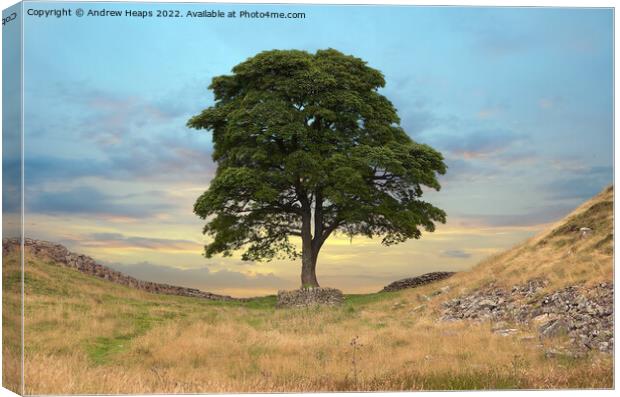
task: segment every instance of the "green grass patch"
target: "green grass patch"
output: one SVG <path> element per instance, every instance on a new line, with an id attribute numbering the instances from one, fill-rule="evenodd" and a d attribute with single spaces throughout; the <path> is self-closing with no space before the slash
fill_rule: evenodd
<path id="1" fill-rule="evenodd" d="M 86 342 L 86 351 L 91 362 L 95 365 L 102 365 L 110 362 L 113 358 L 113 356 L 128 349 L 133 339 L 139 336 L 143 335 L 157 324 L 167 320 L 165 317 L 154 316 L 146 312 L 134 313 L 124 318 L 125 321 L 130 321 L 133 329 L 132 332 L 116 335 L 108 337 L 104 336 L 97 337 Z"/>
<path id="2" fill-rule="evenodd" d="M 256 317 L 252 316 L 253 317 L 245 317 L 244 316 L 243 321 L 251 327 L 257 330 L 261 328 L 264 324 L 265 323 L 265 319 L 260 317 Z"/>
<path id="3" fill-rule="evenodd" d="M 415 376 L 409 382 L 418 386 L 422 385 L 422 390 L 465 390 L 516 389 L 521 387 L 521 380 L 518 375 L 502 373 L 498 371 L 470 371 L 472 372 L 454 373 L 437 373 L 421 376 Z"/>
<path id="4" fill-rule="evenodd" d="M 67 285 L 68 284 L 61 285 L 53 280 L 49 279 L 45 277 L 41 277 L 30 272 L 26 271 L 24 277 L 25 294 L 32 295 L 58 296 L 65 297 L 69 297 L 71 292 Z"/>
<path id="5" fill-rule="evenodd" d="M 5 270 L 2 275 L 3 280 L 2 281 L 2 286 L 4 291 L 21 292 L 21 271 L 17 270 Z"/>
<path id="6" fill-rule="evenodd" d="M 350 306 L 362 306 L 387 300 L 400 296 L 400 291 L 396 291 L 394 292 L 382 292 L 367 294 L 355 294 L 345 295 L 345 305 Z"/>
<path id="7" fill-rule="evenodd" d="M 254 298 L 246 302 L 241 302 L 241 306 L 251 309 L 263 310 L 267 310 L 274 309 L 276 305 L 277 298 L 274 294 L 269 296 L 267 296 Z"/>

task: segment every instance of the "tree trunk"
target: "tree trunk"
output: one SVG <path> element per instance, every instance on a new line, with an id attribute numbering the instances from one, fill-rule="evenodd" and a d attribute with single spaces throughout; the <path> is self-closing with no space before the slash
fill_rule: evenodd
<path id="1" fill-rule="evenodd" d="M 313 237 L 311 231 L 311 212 L 308 205 L 306 212 L 302 216 L 302 226 L 301 230 L 302 246 L 302 261 L 301 284 L 302 288 L 313 287 L 320 287 L 316 278 L 316 261 L 318 254 L 318 249 L 315 250 L 315 247 L 313 243 Z"/>
<path id="2" fill-rule="evenodd" d="M 316 265 L 319 252 L 323 243 L 323 226 L 322 207 L 323 201 L 321 189 L 318 189 L 315 194 L 314 229 L 314 238 L 311 231 L 312 215 L 311 203 L 305 195 L 301 195 L 300 200 L 302 207 L 302 223 L 301 228 L 302 250 L 302 265 L 301 280 L 302 288 L 315 287 L 320 287 L 316 277 Z"/>
<path id="3" fill-rule="evenodd" d="M 318 254 L 318 249 L 316 253 L 315 253 L 312 247 L 312 241 L 308 238 L 306 242 L 305 239 L 302 239 L 302 265 L 301 280 L 302 288 L 313 287 L 320 287 L 316 277 L 316 265 Z"/>
<path id="4" fill-rule="evenodd" d="M 319 287 L 319 283 L 316 278 L 316 257 L 310 253 L 310 255 L 306 255 L 303 251 L 302 253 L 301 260 L 301 285 L 303 288 L 314 287 Z"/>

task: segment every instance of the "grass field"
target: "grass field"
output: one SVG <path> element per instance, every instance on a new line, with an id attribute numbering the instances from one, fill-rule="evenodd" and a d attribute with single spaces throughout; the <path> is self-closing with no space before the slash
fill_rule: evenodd
<path id="1" fill-rule="evenodd" d="M 275 297 L 266 297 L 247 302 L 218 302 L 181 297 L 149 294 L 88 276 L 27 254 L 25 278 L 25 390 L 27 394 L 59 394 L 290 391 L 507 389 L 522 388 L 613 388 L 613 364 L 611 355 L 594 352 L 580 359 L 564 356 L 546 357 L 538 339 L 523 338 L 537 333 L 534 329 L 525 329 L 518 335 L 505 337 L 492 333 L 491 323 L 439 322 L 441 302 L 477 288 L 490 281 L 510 285 L 542 275 L 550 280 L 549 290 L 571 283 L 612 281 L 611 241 L 603 242 L 611 232 L 609 208 L 604 209 L 593 237 L 586 240 L 562 241 L 573 237 L 570 232 L 554 234 L 557 226 L 506 253 L 487 260 L 472 270 L 434 284 L 399 292 L 348 296 L 342 307 L 281 310 L 274 309 Z M 5 324 L 18 324 L 19 282 L 18 257 L 14 253 L 3 260 Z M 6 382 L 17 379 L 19 348 L 13 328 L 5 327 L 4 365 Z M 591 209 L 593 204 L 613 200 L 613 194 L 610 190 L 578 210 L 573 217 Z M 423 297 L 447 285 L 451 286 L 450 291 L 428 301 Z M 542 344 L 550 346 L 563 341 L 557 339 L 545 339 Z M 558 225 L 567 224 L 575 219 L 568 218 Z"/>

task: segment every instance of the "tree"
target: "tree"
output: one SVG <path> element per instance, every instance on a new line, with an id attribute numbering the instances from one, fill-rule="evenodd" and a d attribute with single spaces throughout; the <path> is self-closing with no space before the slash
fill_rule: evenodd
<path id="1" fill-rule="evenodd" d="M 446 170 L 442 155 L 427 145 L 413 142 L 399 125 L 399 118 L 393 104 L 377 91 L 386 84 L 383 75 L 360 59 L 327 48 L 313 54 L 296 50 L 262 52 L 234 67 L 231 74 L 213 78 L 210 88 L 214 92 L 215 104 L 189 120 L 188 127 L 212 131 L 214 146 L 213 159 L 218 165 L 216 173 L 207 190 L 195 203 L 194 212 L 207 222 L 203 232 L 213 239 L 204 249 L 207 258 L 219 253 L 229 257 L 234 251 L 247 247 L 241 259 L 257 261 L 285 257 L 302 259 L 301 286 L 319 286 L 316 276 L 317 257 L 324 243 L 334 232 L 371 237 L 381 236 L 383 244 L 390 245 L 421 236 L 420 227 L 432 233 L 436 222 L 445 223 L 446 213 L 421 199 L 424 186 L 440 190 L 436 174 L 444 174 Z M 301 254 L 291 241 L 291 235 L 301 238 Z"/>

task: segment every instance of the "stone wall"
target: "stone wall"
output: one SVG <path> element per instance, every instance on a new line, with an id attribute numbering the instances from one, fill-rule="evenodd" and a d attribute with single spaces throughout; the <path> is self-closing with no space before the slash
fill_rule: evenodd
<path id="1" fill-rule="evenodd" d="M 413 288 L 430 283 L 448 278 L 455 274 L 454 272 L 432 272 L 420 276 L 409 278 L 399 280 L 392 283 L 383 288 L 382 292 L 396 291 L 409 288 Z"/>
<path id="2" fill-rule="evenodd" d="M 278 291 L 276 308 L 305 307 L 320 305 L 334 306 L 342 304 L 344 300 L 343 294 L 340 290 L 331 288 L 303 288 L 303 289 L 288 291 Z"/>
<path id="3" fill-rule="evenodd" d="M 219 301 L 246 300 L 242 298 L 237 298 L 205 292 L 197 289 L 175 286 L 171 285 L 140 280 L 96 263 L 94 259 L 85 255 L 78 254 L 70 252 L 67 248 L 62 245 L 49 242 L 31 239 L 26 238 L 24 242 L 26 252 L 38 258 L 47 259 L 55 264 L 74 269 L 80 272 L 119 284 L 153 293 L 193 297 Z M 17 239 L 3 239 L 3 256 L 19 249 L 19 244 Z"/>

